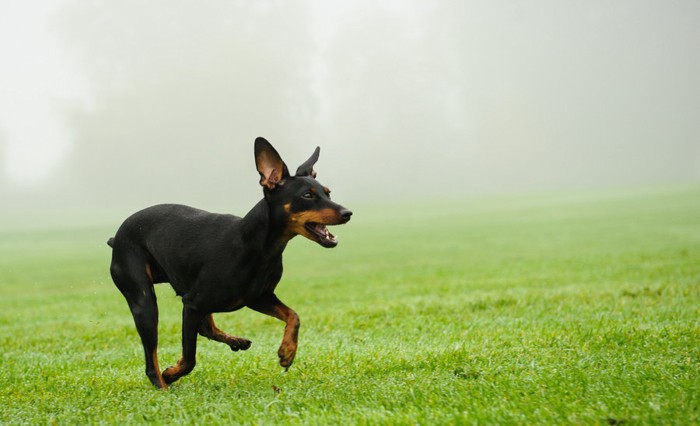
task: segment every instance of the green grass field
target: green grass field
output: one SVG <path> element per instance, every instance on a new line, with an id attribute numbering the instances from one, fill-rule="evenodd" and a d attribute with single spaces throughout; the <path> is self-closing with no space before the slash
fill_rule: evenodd
<path id="1" fill-rule="evenodd" d="M 105 242 L 117 227 L 0 233 L 0 424 L 160 423 L 165 424 L 554 424 L 700 424 L 700 186 L 655 189 L 509 197 L 351 208 L 356 212 L 351 224 L 335 229 L 341 240 L 339 247 L 328 251 L 300 238 L 292 242 L 285 255 L 285 275 L 276 293 L 301 316 L 300 348 L 294 366 L 285 374 L 275 355 L 284 330 L 281 322 L 249 310 L 217 315 L 220 328 L 254 341 L 248 352 L 231 352 L 225 345 L 200 338 L 197 369 L 164 392 L 153 389 L 143 373 L 143 353 L 126 304 L 107 274 L 110 254 Z M 166 284 L 158 287 L 160 310 L 160 360 L 163 368 L 179 358 L 180 301 Z"/>

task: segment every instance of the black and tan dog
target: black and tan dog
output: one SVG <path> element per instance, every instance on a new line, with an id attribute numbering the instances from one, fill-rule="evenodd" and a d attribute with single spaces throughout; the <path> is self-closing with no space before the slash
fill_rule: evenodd
<path id="1" fill-rule="evenodd" d="M 297 314 L 274 295 L 282 274 L 282 253 L 289 241 L 296 235 L 302 235 L 324 247 L 336 247 L 337 238 L 328 231 L 327 225 L 344 224 L 350 220 L 352 212 L 330 200 L 328 189 L 315 180 L 313 166 L 319 157 L 319 147 L 292 177 L 287 167 L 271 144 L 263 138 L 256 138 L 254 147 L 255 159 L 265 197 L 244 217 L 210 213 L 183 205 L 166 204 L 150 207 L 129 216 L 108 243 L 113 249 L 110 271 L 114 282 L 127 300 L 145 351 L 146 375 L 157 388 L 164 388 L 195 368 L 197 334 L 227 344 L 233 351 L 249 349 L 250 340 L 226 334 L 215 326 L 212 313 L 233 311 L 247 307 L 282 320 L 287 324 L 278 354 L 281 366 L 288 368 L 294 360 L 300 323 Z M 158 327 L 158 312 L 154 284 L 169 282 L 183 301 L 182 356 L 176 365 L 160 371 L 157 358 Z"/>

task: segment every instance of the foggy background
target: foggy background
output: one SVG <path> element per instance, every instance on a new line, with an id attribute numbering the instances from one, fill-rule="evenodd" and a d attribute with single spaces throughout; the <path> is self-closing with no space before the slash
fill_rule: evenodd
<path id="1" fill-rule="evenodd" d="M 320 144 L 319 180 L 331 188 L 337 201 L 347 203 L 463 197 L 484 194 L 686 183 L 700 181 L 700 2 L 696 1 L 452 1 L 196 1 L 57 1 L 0 3 L 0 201 L 5 223 L 28 214 L 50 216 L 77 211 L 114 212 L 116 217 L 153 203 L 180 202 L 211 210 L 243 214 L 262 196 L 252 154 L 255 136 L 267 137 L 293 171 Z"/>

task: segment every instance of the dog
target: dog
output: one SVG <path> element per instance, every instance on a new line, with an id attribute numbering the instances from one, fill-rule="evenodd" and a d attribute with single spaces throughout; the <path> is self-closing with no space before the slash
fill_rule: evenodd
<path id="1" fill-rule="evenodd" d="M 292 365 L 297 351 L 300 322 L 297 313 L 279 300 L 274 293 L 283 272 L 282 254 L 289 241 L 299 234 L 327 248 L 336 247 L 338 239 L 328 230 L 328 226 L 346 224 L 351 218 L 353 212 L 330 200 L 330 190 L 318 182 L 313 167 L 319 158 L 320 147 L 292 175 L 274 147 L 261 136 L 254 143 L 254 157 L 264 196 L 244 217 L 211 213 L 184 205 L 164 204 L 149 207 L 128 217 L 108 243 L 112 250 L 110 273 L 115 284 L 127 301 L 145 352 L 146 375 L 156 388 L 167 389 L 169 385 L 192 371 L 196 363 L 196 347 L 198 334 L 227 345 L 234 351 L 249 349 L 251 342 L 247 339 L 230 335 L 217 328 L 212 313 L 231 312 L 247 307 L 285 322 L 284 334 L 278 353 L 280 365 L 287 369 Z M 183 302 L 182 337 L 182 355 L 178 362 L 161 373 L 157 355 L 158 333 L 158 310 L 154 284 L 168 282 Z"/>

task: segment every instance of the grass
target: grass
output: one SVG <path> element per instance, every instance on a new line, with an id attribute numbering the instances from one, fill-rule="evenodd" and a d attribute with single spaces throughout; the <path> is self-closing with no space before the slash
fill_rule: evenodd
<path id="1" fill-rule="evenodd" d="M 326 250 L 296 239 L 285 254 L 285 274 L 277 295 L 301 315 L 300 353 L 287 374 L 277 365 L 276 350 L 282 336 L 282 323 L 248 310 L 216 316 L 222 329 L 250 338 L 254 345 L 246 352 L 231 353 L 224 345 L 199 338 L 198 368 L 164 392 L 154 390 L 143 373 L 142 350 L 125 303 L 108 276 L 109 251 L 104 242 L 116 227 L 0 233 L 0 424 L 158 423 L 163 424 L 616 424 L 700 424 L 700 186 L 648 190 L 532 196 L 356 208 L 352 223 L 336 230 L 342 240 L 338 249 Z M 159 286 L 161 366 L 172 364 L 179 358 L 180 302 L 168 286 Z"/>

